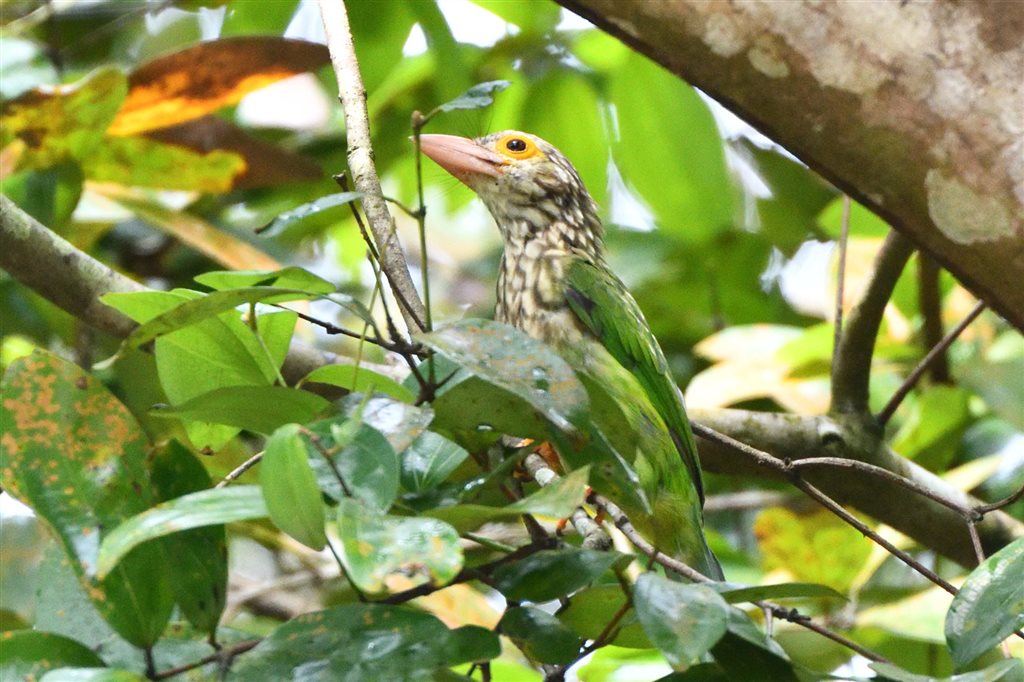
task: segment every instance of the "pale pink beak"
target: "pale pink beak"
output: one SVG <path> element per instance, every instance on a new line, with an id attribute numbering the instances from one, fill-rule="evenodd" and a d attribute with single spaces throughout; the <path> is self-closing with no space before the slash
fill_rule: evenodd
<path id="1" fill-rule="evenodd" d="M 492 177 L 498 177 L 502 171 L 500 167 L 508 163 L 502 156 L 480 145 L 472 139 L 457 136 L 441 134 L 428 134 L 420 136 L 421 148 L 423 153 L 463 183 L 472 188 L 470 181 L 474 176 L 482 175 Z"/>

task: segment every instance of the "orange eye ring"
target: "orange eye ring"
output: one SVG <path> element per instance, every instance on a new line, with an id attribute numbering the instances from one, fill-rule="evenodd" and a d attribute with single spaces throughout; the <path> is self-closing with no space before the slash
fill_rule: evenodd
<path id="1" fill-rule="evenodd" d="M 540 151 L 536 144 L 530 139 L 522 135 L 511 134 L 501 138 L 497 143 L 497 152 L 507 157 L 518 160 L 522 160 L 530 158 L 540 153 Z"/>

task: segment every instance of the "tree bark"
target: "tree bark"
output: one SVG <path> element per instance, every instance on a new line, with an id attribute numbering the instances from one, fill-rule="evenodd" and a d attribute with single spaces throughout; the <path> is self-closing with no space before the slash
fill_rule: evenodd
<path id="1" fill-rule="evenodd" d="M 1024 198 L 1024 5 L 1016 0 L 973 2 L 905 0 L 752 2 L 737 0 L 557 0 L 565 6 L 703 90 L 889 222 L 956 275 L 970 289 L 1015 326 L 1024 330 Z"/>

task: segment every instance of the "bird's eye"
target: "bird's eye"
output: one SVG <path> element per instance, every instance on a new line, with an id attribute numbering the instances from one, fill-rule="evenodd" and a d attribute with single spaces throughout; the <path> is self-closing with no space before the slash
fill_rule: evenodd
<path id="1" fill-rule="evenodd" d="M 499 139 L 494 149 L 502 155 L 515 160 L 525 160 L 541 153 L 537 145 L 529 138 L 520 134 L 510 134 Z"/>

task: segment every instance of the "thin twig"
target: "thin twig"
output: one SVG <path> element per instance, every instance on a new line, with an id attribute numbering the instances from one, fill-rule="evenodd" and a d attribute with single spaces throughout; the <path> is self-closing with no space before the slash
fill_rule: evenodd
<path id="1" fill-rule="evenodd" d="M 415 165 L 418 205 L 415 215 L 418 227 L 419 242 L 421 253 L 421 267 L 423 296 L 426 314 L 426 331 L 432 331 L 432 318 L 429 279 L 429 264 L 426 235 L 426 210 L 422 178 L 421 134 L 423 127 L 428 121 L 416 110 L 412 117 L 412 126 L 415 150 Z"/>
<path id="2" fill-rule="evenodd" d="M 1024 497 L 1024 485 L 1014 493 L 1004 498 L 993 503 L 975 506 L 975 511 L 980 515 L 984 515 L 990 512 L 998 510 L 1013 504 Z"/>
<path id="3" fill-rule="evenodd" d="M 423 331 L 426 312 L 417 294 L 397 236 L 395 225 L 384 198 L 374 164 L 366 101 L 366 93 L 361 76 L 345 6 L 342 0 L 320 0 L 319 4 L 332 63 L 339 86 L 339 98 L 344 110 L 349 165 L 356 189 L 363 193 L 362 202 L 380 256 L 379 261 L 395 295 L 408 328 L 413 333 Z"/>
<path id="4" fill-rule="evenodd" d="M 177 666 L 154 674 L 151 679 L 156 680 L 163 680 L 200 667 L 213 662 L 228 661 L 239 655 L 256 647 L 263 640 L 257 639 L 243 641 L 224 647 L 218 651 L 194 662 Z"/>
<path id="5" fill-rule="evenodd" d="M 838 256 L 837 279 L 834 319 L 834 336 L 833 353 L 837 353 L 842 335 L 844 304 L 845 272 L 850 219 L 851 203 L 849 195 L 843 193 L 842 207 L 841 230 L 838 245 Z"/>
<path id="6" fill-rule="evenodd" d="M 832 400 L 831 411 L 839 413 L 865 413 L 868 408 L 870 373 L 874 349 L 883 314 L 902 271 L 913 251 L 913 247 L 907 239 L 893 230 L 887 237 L 877 257 L 874 272 L 863 296 L 849 316 L 833 358 L 832 377 Z"/>
<path id="7" fill-rule="evenodd" d="M 978 301 L 971 311 L 936 344 L 910 373 L 877 416 L 878 422 L 883 425 L 887 423 L 898 407 L 913 388 L 921 377 L 933 363 L 944 356 L 946 350 L 959 336 L 987 307 L 984 301 Z"/>
<path id="8" fill-rule="evenodd" d="M 219 482 L 216 484 L 215 488 L 223 488 L 243 475 L 247 471 L 261 461 L 264 452 L 260 451 L 245 461 L 230 472 Z"/>

